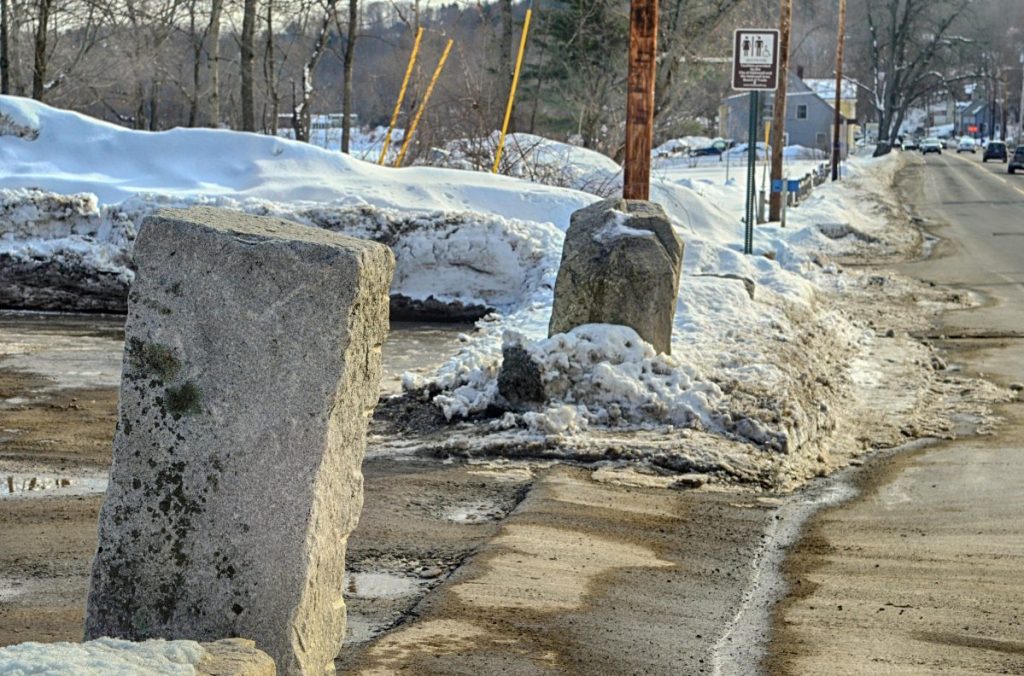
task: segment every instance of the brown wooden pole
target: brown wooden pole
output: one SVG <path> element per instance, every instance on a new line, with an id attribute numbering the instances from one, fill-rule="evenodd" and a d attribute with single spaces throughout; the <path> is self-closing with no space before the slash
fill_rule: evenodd
<path id="1" fill-rule="evenodd" d="M 783 151 L 785 135 L 786 103 L 788 80 L 789 54 L 792 10 L 792 0 L 781 0 L 780 15 L 779 78 L 774 102 L 773 111 L 771 154 L 771 182 L 783 180 Z M 781 220 L 782 192 L 771 191 L 769 203 L 769 221 L 777 221 Z"/>
<path id="2" fill-rule="evenodd" d="M 831 175 L 832 181 L 837 181 L 839 177 L 839 166 L 841 150 L 841 129 L 842 115 L 841 111 L 842 91 L 842 79 L 844 52 L 846 13 L 846 0 L 839 0 L 839 21 L 836 57 L 836 84 L 833 141 L 831 164 Z"/>
<path id="3" fill-rule="evenodd" d="M 649 196 L 650 170 L 653 128 L 654 94 L 658 16 L 658 0 L 631 0 L 629 61 L 627 99 L 623 198 L 647 200 Z"/>

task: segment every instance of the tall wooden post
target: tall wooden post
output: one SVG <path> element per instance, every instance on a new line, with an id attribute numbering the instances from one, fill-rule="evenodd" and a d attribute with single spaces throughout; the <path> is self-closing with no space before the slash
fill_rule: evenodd
<path id="1" fill-rule="evenodd" d="M 837 181 L 839 177 L 839 166 L 841 151 L 841 128 L 842 116 L 841 107 L 843 82 L 842 77 L 844 54 L 846 11 L 846 0 L 839 0 L 839 21 L 836 57 L 836 82 L 835 103 L 831 175 L 832 181 Z"/>
<path id="2" fill-rule="evenodd" d="M 650 170 L 653 128 L 654 94 L 658 16 L 658 0 L 631 0 L 629 61 L 627 99 L 623 198 L 647 200 L 649 196 Z"/>
<path id="3" fill-rule="evenodd" d="M 1020 61 L 1022 68 L 1022 82 L 1020 102 L 1018 109 L 1018 133 L 1016 139 L 1016 144 L 1020 145 L 1024 144 L 1024 50 L 1021 50 Z"/>
<path id="4" fill-rule="evenodd" d="M 785 136 L 786 102 L 788 81 L 789 51 L 791 30 L 792 0 L 781 0 L 780 15 L 779 78 L 774 101 L 771 150 L 771 178 L 773 183 L 783 179 L 783 151 Z M 783 193 L 772 190 L 770 194 L 769 207 L 769 221 L 780 221 Z"/>

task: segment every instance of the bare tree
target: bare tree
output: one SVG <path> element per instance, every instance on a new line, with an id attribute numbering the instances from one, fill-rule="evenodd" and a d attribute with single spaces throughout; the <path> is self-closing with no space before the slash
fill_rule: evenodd
<path id="1" fill-rule="evenodd" d="M 879 118 L 879 144 L 875 154 L 886 153 L 895 141 L 909 108 L 929 93 L 945 86 L 943 73 L 936 68 L 944 58 L 953 53 L 959 39 L 951 34 L 969 5 L 969 0 L 864 0 L 864 11 L 869 41 L 865 48 L 870 60 L 871 82 L 867 85 Z"/>
<path id="2" fill-rule="evenodd" d="M 271 135 L 276 135 L 278 130 L 278 120 L 280 105 L 280 97 L 275 59 L 274 12 L 274 0 L 267 0 L 266 13 L 266 36 L 263 59 L 263 72 L 265 85 L 269 99 L 269 112 L 264 105 L 264 131 Z"/>
<path id="3" fill-rule="evenodd" d="M 501 11 L 501 33 L 498 72 L 500 86 L 499 90 L 510 91 L 514 75 L 513 46 L 513 5 L 512 0 L 499 0 Z"/>
<path id="4" fill-rule="evenodd" d="M 205 35 L 205 41 L 207 45 L 207 65 L 209 81 L 208 108 L 205 122 L 207 126 L 219 127 L 221 117 L 220 104 L 220 63 L 221 19 L 223 7 L 223 0 L 211 0 L 211 10 L 209 23 Z"/>
<path id="5" fill-rule="evenodd" d="M 352 104 L 353 94 L 353 79 L 355 46 L 359 28 L 359 11 L 358 0 L 348 0 L 348 28 L 343 60 L 344 84 L 342 105 L 343 121 L 341 152 L 350 153 Z"/>
<path id="6" fill-rule="evenodd" d="M 741 0 L 709 0 L 705 2 L 694 2 L 686 0 L 670 0 L 662 6 L 658 43 L 659 53 L 656 78 L 654 116 L 658 126 L 665 126 L 671 120 L 676 108 L 689 92 L 683 85 L 686 78 L 695 79 L 705 67 L 702 63 L 703 58 L 716 56 L 709 51 L 716 47 L 724 47 L 721 39 L 717 43 L 709 39 L 739 4 Z"/>
<path id="7" fill-rule="evenodd" d="M 244 0 L 243 7 L 243 19 L 240 43 L 241 119 L 241 129 L 245 131 L 255 131 L 255 92 L 254 88 L 255 72 L 254 68 L 255 60 L 255 46 L 256 0 Z"/>
<path id="8" fill-rule="evenodd" d="M 0 94 L 6 95 L 11 93 L 10 73 L 11 65 L 9 52 L 10 48 L 9 40 L 10 32 L 11 9 L 9 0 L 0 0 Z"/>
<path id="9" fill-rule="evenodd" d="M 47 48 L 50 14 L 53 4 L 53 0 L 38 0 L 34 46 L 33 74 L 32 85 L 32 98 L 42 101 L 46 91 L 46 78 L 49 54 Z"/>
<path id="10" fill-rule="evenodd" d="M 300 97 L 296 99 L 293 86 L 293 124 L 296 140 L 308 142 L 310 137 L 311 117 L 311 102 L 314 90 L 314 73 L 319 62 L 324 53 L 329 35 L 331 25 L 335 22 L 336 0 L 327 0 L 322 17 L 319 23 L 312 49 L 303 67 L 301 75 L 301 90 Z"/>

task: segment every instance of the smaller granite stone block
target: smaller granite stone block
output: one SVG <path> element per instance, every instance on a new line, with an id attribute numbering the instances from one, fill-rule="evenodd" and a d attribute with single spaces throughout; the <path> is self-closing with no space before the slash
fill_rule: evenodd
<path id="1" fill-rule="evenodd" d="M 629 326 L 658 351 L 669 354 L 684 246 L 663 209 L 656 203 L 638 200 L 609 199 L 574 212 L 564 242 L 561 263 L 556 282 L 549 334 L 563 333 L 583 324 L 599 323 Z"/>

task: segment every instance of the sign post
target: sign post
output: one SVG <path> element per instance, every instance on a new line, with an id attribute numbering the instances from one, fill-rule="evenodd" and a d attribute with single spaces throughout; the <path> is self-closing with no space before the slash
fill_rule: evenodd
<path id="1" fill-rule="evenodd" d="M 746 197 L 744 254 L 753 254 L 753 232 L 755 217 L 757 142 L 760 111 L 759 92 L 775 90 L 778 85 L 780 32 L 773 29 L 737 29 L 734 34 L 734 44 L 732 78 L 732 86 L 734 90 L 750 92 L 749 107 L 748 157 Z"/>

